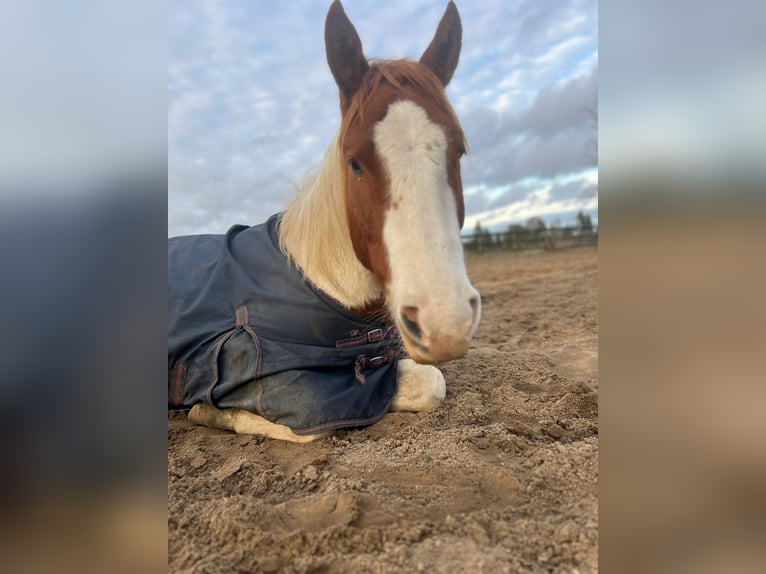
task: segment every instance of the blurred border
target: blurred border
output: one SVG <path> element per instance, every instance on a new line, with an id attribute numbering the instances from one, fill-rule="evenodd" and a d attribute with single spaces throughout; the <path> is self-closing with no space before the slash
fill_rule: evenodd
<path id="1" fill-rule="evenodd" d="M 0 545 L 7 570 L 17 572 L 159 572 L 167 570 L 166 409 L 165 390 L 167 163 L 166 148 L 166 6 L 153 1 L 92 3 L 33 1 L 0 4 L 0 68 L 3 72 L 0 106 L 0 335 L 0 455 L 4 462 L 0 482 L 3 511 L 0 521 Z"/>
<path id="2" fill-rule="evenodd" d="M 763 487 L 766 482 L 766 384 L 766 300 L 766 225 L 766 140 L 766 77 L 764 36 L 760 30 L 765 8 L 749 2 L 718 3 L 710 2 L 632 3 L 603 1 L 600 6 L 601 57 L 599 106 L 600 240 L 600 568 L 606 572 L 760 572 L 766 562 L 766 517 Z"/>
<path id="3" fill-rule="evenodd" d="M 0 69 L 4 70 L 0 141 L 0 450 L 4 462 L 0 539 L 5 561 L 13 571 L 165 571 L 166 562 L 166 427 L 164 382 L 166 193 L 166 5 L 152 1 L 94 3 L 30 1 L 0 4 Z M 757 572 L 765 562 L 763 485 L 766 481 L 765 367 L 764 171 L 766 82 L 763 5 L 739 0 L 728 2 L 627 3 L 604 0 L 600 4 L 601 56 L 599 109 L 601 300 L 601 568 L 606 572 Z"/>

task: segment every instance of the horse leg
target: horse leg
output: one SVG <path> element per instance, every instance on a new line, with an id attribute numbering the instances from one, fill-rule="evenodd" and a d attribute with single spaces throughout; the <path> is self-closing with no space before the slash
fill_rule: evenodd
<path id="1" fill-rule="evenodd" d="M 412 359 L 401 359 L 399 363 L 398 388 L 391 406 L 391 411 L 402 411 L 421 412 L 434 410 L 439 406 L 445 397 L 446 389 L 444 377 L 438 369 L 430 365 L 423 365 L 415 363 Z"/>
<path id="2" fill-rule="evenodd" d="M 239 434 L 257 435 L 282 440 L 299 443 L 309 442 L 330 435 L 332 431 L 308 435 L 297 435 L 287 426 L 270 422 L 256 414 L 237 408 L 218 409 L 207 403 L 198 403 L 192 407 L 188 414 L 188 419 L 193 423 L 210 427 L 234 431 Z"/>

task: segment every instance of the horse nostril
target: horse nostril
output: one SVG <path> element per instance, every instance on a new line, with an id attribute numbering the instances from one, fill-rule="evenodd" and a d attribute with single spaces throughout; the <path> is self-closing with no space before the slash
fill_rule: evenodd
<path id="1" fill-rule="evenodd" d="M 404 326 L 412 337 L 419 340 L 421 337 L 421 330 L 418 324 L 418 308 L 411 306 L 402 306 L 400 312 L 400 317 Z"/>
<path id="2" fill-rule="evenodd" d="M 472 297 L 471 297 L 469 301 L 472 311 L 471 323 L 467 335 L 467 339 L 471 339 L 474 335 L 479 323 L 481 311 L 481 300 L 478 294 Z"/>
<path id="3" fill-rule="evenodd" d="M 479 303 L 480 300 L 478 296 L 474 296 L 469 300 L 474 315 L 476 315 L 478 309 Z"/>
<path id="4" fill-rule="evenodd" d="M 418 320 L 418 308 L 413 306 L 403 306 L 401 309 L 402 316 L 411 322 L 416 324 Z"/>

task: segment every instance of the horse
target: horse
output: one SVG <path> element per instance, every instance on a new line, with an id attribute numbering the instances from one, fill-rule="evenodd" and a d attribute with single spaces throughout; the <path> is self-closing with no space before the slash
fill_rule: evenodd
<path id="1" fill-rule="evenodd" d="M 325 19 L 325 46 L 328 65 L 339 90 L 341 123 L 319 169 L 281 213 L 254 227 L 234 226 L 227 234 L 169 238 L 169 408 L 189 410 L 187 419 L 199 425 L 295 442 L 309 442 L 341 428 L 367 426 L 391 411 L 427 412 L 437 408 L 445 398 L 445 378 L 435 365 L 465 356 L 480 319 L 481 297 L 467 276 L 460 232 L 465 214 L 459 161 L 468 149 L 462 128 L 444 92 L 458 65 L 463 28 L 456 5 L 450 1 L 421 60 L 367 60 L 358 34 L 339 0 L 332 2 Z"/>

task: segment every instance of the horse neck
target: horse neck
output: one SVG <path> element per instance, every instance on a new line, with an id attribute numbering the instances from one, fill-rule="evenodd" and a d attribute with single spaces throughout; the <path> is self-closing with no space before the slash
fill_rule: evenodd
<path id="1" fill-rule="evenodd" d="M 359 262 L 352 245 L 347 217 L 343 175 L 337 137 L 330 146 L 318 173 L 308 181 L 295 199 L 289 204 L 282 217 L 280 229 L 280 245 L 282 250 L 310 282 L 348 309 L 364 309 L 381 296 L 381 290 L 373 274 Z"/>

